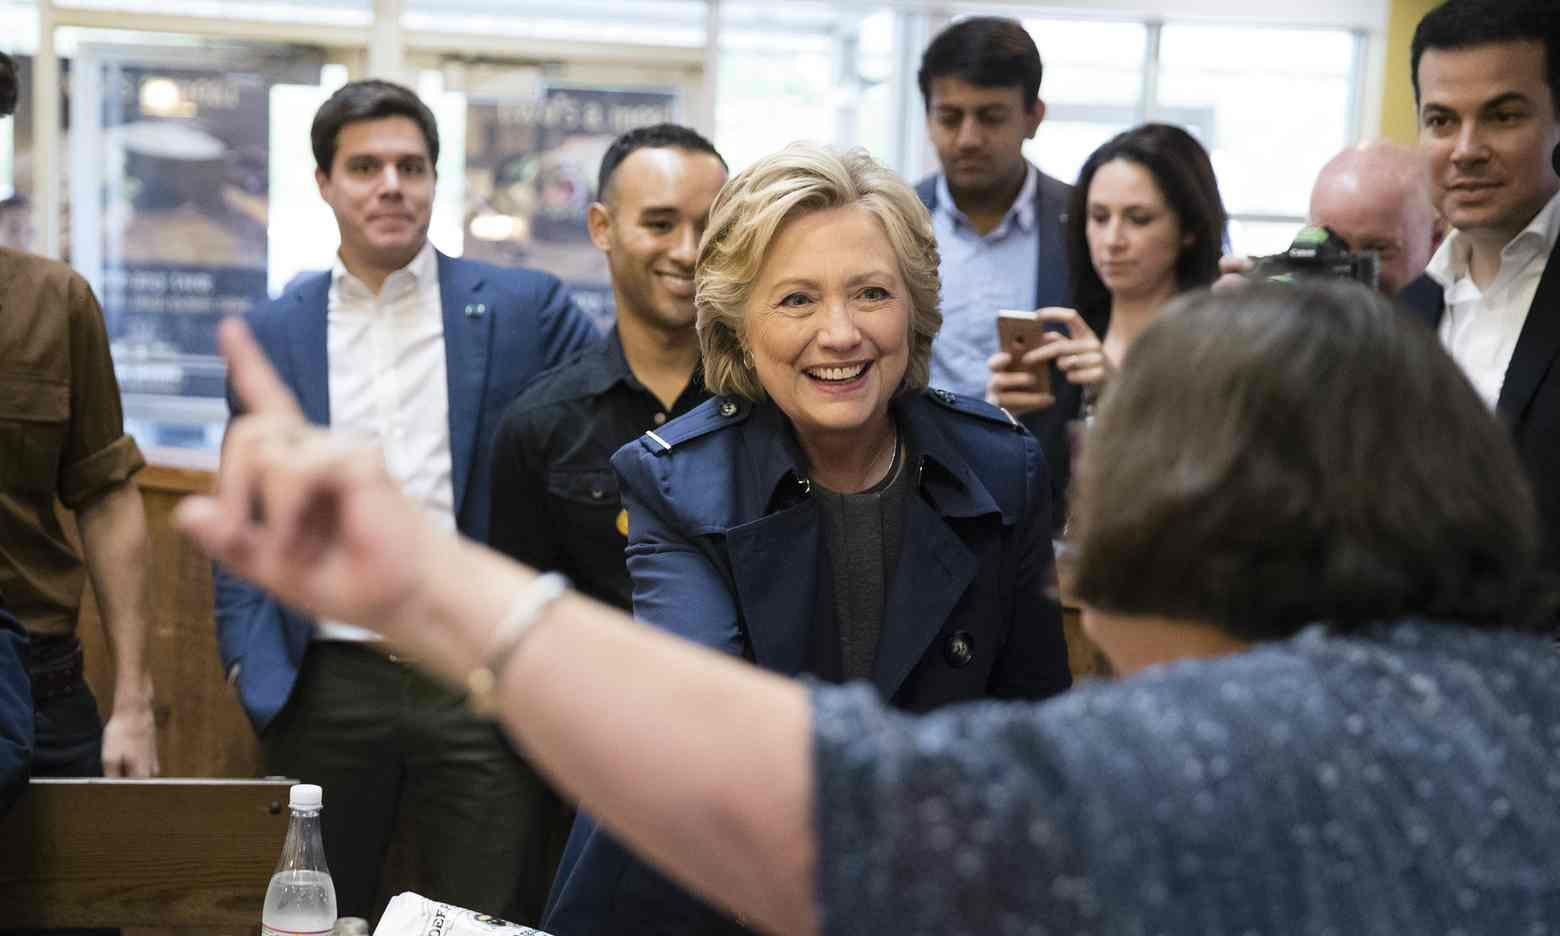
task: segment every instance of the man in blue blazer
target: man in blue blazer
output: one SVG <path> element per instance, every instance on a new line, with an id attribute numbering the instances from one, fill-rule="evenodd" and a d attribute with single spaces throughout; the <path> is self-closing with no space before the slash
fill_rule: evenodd
<path id="1" fill-rule="evenodd" d="M 990 376 L 987 361 L 998 349 L 996 319 L 999 309 L 1025 310 L 1072 304 L 1063 223 L 1072 187 L 1039 171 L 1023 155 L 1022 144 L 1035 135 L 1046 113 L 1039 91 L 1044 68 L 1035 43 L 1017 20 L 993 17 L 969 17 L 952 25 L 935 37 L 924 52 L 918 80 L 926 111 L 929 137 L 943 170 L 918 182 L 916 192 L 931 213 L 939 248 L 944 324 L 933 348 L 931 385 L 981 399 Z"/>
<path id="2" fill-rule="evenodd" d="M 319 191 L 336 216 L 342 243 L 332 271 L 300 277 L 274 302 L 250 315 L 250 326 L 310 420 L 378 441 L 392 476 L 441 523 L 481 542 L 488 538 L 492 438 L 504 407 L 530 378 L 597 339 L 557 279 L 538 272 L 497 268 L 440 255 L 427 240 L 438 151 L 437 129 L 431 112 L 410 90 L 383 81 L 361 81 L 343 86 L 319 109 L 311 131 Z M 216 612 L 222 661 L 260 737 L 266 770 L 324 786 L 323 838 L 342 916 L 378 917 L 381 867 L 401 807 L 406 806 L 416 842 L 418 892 L 494 915 L 508 915 L 516 905 L 538 906 L 542 896 L 516 893 L 516 881 L 541 878 L 529 865 L 540 858 L 540 837 L 524 835 L 538 821 L 544 788 L 493 725 L 467 712 L 460 695 L 425 678 L 363 630 L 297 613 L 217 569 Z"/>

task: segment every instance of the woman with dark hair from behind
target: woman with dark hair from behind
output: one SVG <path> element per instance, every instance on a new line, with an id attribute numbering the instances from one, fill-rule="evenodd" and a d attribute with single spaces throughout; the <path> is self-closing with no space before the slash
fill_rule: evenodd
<path id="1" fill-rule="evenodd" d="M 234 329 L 224 335 L 235 383 L 255 414 L 232 426 L 217 495 L 181 506 L 181 522 L 206 548 L 298 608 L 378 627 L 424 665 L 495 695 L 507 728 L 536 762 L 629 843 L 679 880 L 771 932 L 853 934 L 1550 932 L 1560 916 L 1560 656 L 1532 630 L 1550 606 L 1534 585 L 1538 565 L 1533 501 L 1507 436 L 1433 335 L 1360 286 L 1259 286 L 1182 298 L 1141 335 L 1104 401 L 1081 463 L 1077 591 L 1087 604 L 1084 624 L 1127 679 L 1091 683 L 1044 703 L 977 703 L 918 716 L 890 712 L 868 686 L 801 685 L 687 644 L 571 595 L 551 601 L 532 573 L 432 528 L 361 448 L 310 428 Z"/>
<path id="2" fill-rule="evenodd" d="M 1085 414 L 1136 338 L 1178 293 L 1211 285 L 1217 277 L 1227 218 L 1208 153 L 1192 135 L 1173 125 L 1150 122 L 1119 134 L 1093 152 L 1082 167 L 1068 207 L 1066 240 L 1074 309 L 1041 309 L 1042 319 L 1058 329 L 1016 363 L 1005 350 L 991 358 L 988 400 L 1022 416 L 1040 441 L 1052 473 L 1054 502 L 1063 504 L 1072 465 L 1068 424 Z M 1067 512 L 1059 508 L 1054 514 L 1059 527 Z M 1051 368 L 1056 367 L 1049 381 L 1040 372 Z"/>

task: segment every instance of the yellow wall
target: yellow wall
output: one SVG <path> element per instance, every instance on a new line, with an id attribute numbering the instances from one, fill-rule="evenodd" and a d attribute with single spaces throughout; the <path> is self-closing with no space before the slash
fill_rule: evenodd
<path id="1" fill-rule="evenodd" d="M 1421 18 L 1443 0 L 1392 0 L 1390 9 L 1386 42 L 1386 54 L 1381 113 L 1381 134 L 1384 138 L 1410 144 L 1417 139 L 1417 125 L 1410 71 L 1410 49 L 1414 30 Z"/>

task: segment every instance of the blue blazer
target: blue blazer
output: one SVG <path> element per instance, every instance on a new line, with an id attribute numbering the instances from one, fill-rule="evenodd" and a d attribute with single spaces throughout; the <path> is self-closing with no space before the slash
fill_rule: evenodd
<path id="1" fill-rule="evenodd" d="M 1049 490 L 1045 463 L 1035 440 L 994 406 L 941 391 L 903 395 L 892 406 L 916 481 L 902 529 L 902 549 L 886 599 L 873 683 L 881 698 L 913 712 L 978 698 L 1039 699 L 1061 691 L 1071 683 L 1058 605 L 1054 601 Z M 832 575 L 820 510 L 803 492 L 806 465 L 785 416 L 774 405 L 718 397 L 619 450 L 613 458 L 629 517 L 628 567 L 633 581 L 636 618 L 790 677 L 806 672 L 820 633 L 833 618 Z M 559 869 L 543 929 L 575 936 L 624 933 L 712 934 L 743 930 L 631 857 L 581 812 Z"/>
<path id="2" fill-rule="evenodd" d="M 460 533 L 478 541 L 487 540 L 491 493 L 492 441 L 503 409 L 531 378 L 598 338 L 593 327 L 576 308 L 567 290 L 554 276 L 536 271 L 504 268 L 438 255 L 437 264 L 444 325 L 454 508 Z M 219 650 L 224 668 L 236 682 L 241 702 L 257 730 L 262 732 L 288 699 L 314 628 L 313 619 L 281 605 L 259 589 L 227 573 L 219 565 L 214 569 L 215 605 Z M 318 425 L 330 425 L 326 319 L 330 274 L 322 271 L 297 278 L 278 299 L 253 311 L 246 319 L 283 380 L 297 396 L 307 418 Z M 230 413 L 238 414 L 236 402 L 229 396 Z"/>
<path id="3" fill-rule="evenodd" d="M 1073 294 L 1066 243 L 1066 219 L 1073 186 L 1037 170 L 1038 182 L 1034 198 L 1038 249 L 1037 276 L 1035 290 L 1035 308 L 1054 306 L 1071 307 Z M 916 193 L 929 212 L 935 212 L 938 205 L 937 178 L 935 174 L 922 179 L 915 187 Z"/>

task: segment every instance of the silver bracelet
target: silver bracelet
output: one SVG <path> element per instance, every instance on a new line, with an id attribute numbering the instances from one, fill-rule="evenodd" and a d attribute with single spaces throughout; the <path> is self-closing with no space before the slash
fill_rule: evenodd
<path id="1" fill-rule="evenodd" d="M 496 691 L 501 674 L 527 634 L 551 604 L 566 593 L 570 583 L 564 575 L 550 571 L 537 577 L 516 595 L 507 613 L 494 630 L 481 665 L 471 671 L 466 678 L 467 697 L 466 705 L 475 715 L 491 720 L 497 713 Z"/>

